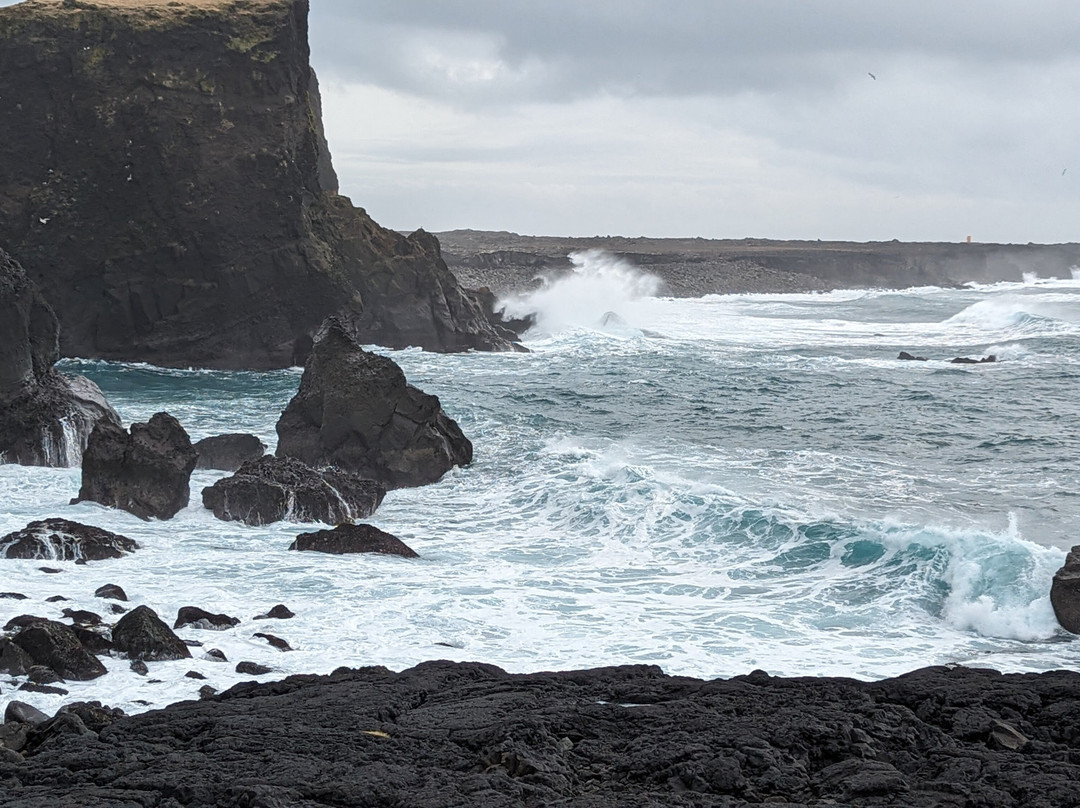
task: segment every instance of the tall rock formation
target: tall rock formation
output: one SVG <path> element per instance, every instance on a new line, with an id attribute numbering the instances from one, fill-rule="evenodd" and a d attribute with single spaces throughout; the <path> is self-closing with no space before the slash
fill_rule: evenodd
<path id="1" fill-rule="evenodd" d="M 58 357 L 58 326 L 56 316 L 27 276 L 20 264 L 0 248 L 0 462 L 47 466 L 78 466 L 90 433 L 100 420 L 119 425 L 119 418 L 96 385 L 84 377 L 61 374 L 52 368 Z"/>
<path id="2" fill-rule="evenodd" d="M 185 366 L 267 368 L 303 363 L 316 328 L 330 313 L 342 314 L 360 341 L 394 347 L 414 345 L 437 351 L 504 350 L 513 347 L 513 334 L 493 323 L 480 300 L 461 288 L 441 258 L 437 239 L 420 231 L 407 238 L 381 227 L 339 193 L 322 127 L 317 81 L 308 61 L 307 0 L 29 0 L 0 10 L 0 237 L 0 245 L 16 252 L 60 318 L 62 354 Z"/>

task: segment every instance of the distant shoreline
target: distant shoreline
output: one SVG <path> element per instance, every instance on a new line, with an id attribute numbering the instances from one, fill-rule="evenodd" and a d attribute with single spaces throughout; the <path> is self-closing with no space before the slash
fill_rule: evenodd
<path id="1" fill-rule="evenodd" d="M 820 292 L 843 288 L 908 288 L 914 286 L 956 287 L 968 282 L 1020 281 L 1026 273 L 1046 278 L 1069 278 L 1080 264 L 1080 244 L 1022 245 L 972 243 L 787 241 L 756 239 L 731 240 L 634 238 L 611 236 L 580 238 L 522 235 L 505 232 L 455 230 L 435 234 L 441 243 L 444 261 L 465 287 L 488 287 L 497 295 L 525 291 L 536 286 L 538 276 L 557 276 L 570 270 L 569 254 L 592 249 L 607 251 L 660 278 L 665 284 L 664 294 L 676 297 L 699 297 L 707 294 Z"/>

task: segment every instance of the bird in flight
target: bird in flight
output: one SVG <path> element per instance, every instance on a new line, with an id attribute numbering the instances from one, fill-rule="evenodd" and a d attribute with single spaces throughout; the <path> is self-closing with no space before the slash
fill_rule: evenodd
<path id="1" fill-rule="evenodd" d="M 872 72 L 868 72 L 868 76 L 872 79 L 876 81 L 876 76 Z"/>

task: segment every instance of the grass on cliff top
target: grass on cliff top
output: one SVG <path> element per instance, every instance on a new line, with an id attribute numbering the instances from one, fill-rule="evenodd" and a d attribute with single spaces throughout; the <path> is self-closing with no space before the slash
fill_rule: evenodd
<path id="1" fill-rule="evenodd" d="M 139 18 L 149 24 L 167 24 L 174 18 L 187 16 L 193 13 L 222 12 L 264 11 L 280 9 L 284 12 L 292 7 L 292 0 L 26 0 L 16 5 L 0 10 L 2 12 L 44 17 L 75 13 L 85 10 L 112 10 L 130 20 Z"/>

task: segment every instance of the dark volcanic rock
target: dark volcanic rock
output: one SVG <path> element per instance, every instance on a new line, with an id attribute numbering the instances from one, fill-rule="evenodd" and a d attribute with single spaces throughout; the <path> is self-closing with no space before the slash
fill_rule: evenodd
<path id="1" fill-rule="evenodd" d="M 53 560 L 100 560 L 110 558 L 118 558 L 138 548 L 138 544 L 133 540 L 100 528 L 58 518 L 29 523 L 26 528 L 0 538 L 0 558 L 13 558 Z"/>
<path id="2" fill-rule="evenodd" d="M 72 629 L 66 625 L 53 621 L 35 622 L 24 628 L 13 638 L 13 642 L 26 651 L 36 664 L 45 665 L 65 679 L 83 681 L 99 677 L 107 672 L 103 664 L 85 649 Z"/>
<path id="3" fill-rule="evenodd" d="M 266 633 L 258 632 L 253 635 L 254 637 L 264 639 L 272 646 L 282 651 L 291 651 L 292 649 L 287 641 L 274 635 Z"/>
<path id="4" fill-rule="evenodd" d="M 913 361 L 928 361 L 926 357 L 913 355 L 905 351 L 901 351 L 898 356 L 898 360 Z"/>
<path id="5" fill-rule="evenodd" d="M 113 599 L 126 602 L 128 599 L 125 592 L 120 586 L 113 584 L 105 584 L 94 591 L 94 597 Z"/>
<path id="6" fill-rule="evenodd" d="M 1050 594 L 1050 600 L 1058 622 L 1068 631 L 1074 634 L 1080 634 L 1080 545 L 1076 545 L 1068 552 L 1064 565 L 1054 574 Z"/>
<path id="7" fill-rule="evenodd" d="M 222 614 L 214 614 L 194 606 L 180 607 L 173 629 L 179 628 L 189 625 L 198 628 L 212 630 L 224 630 L 239 624 L 240 619 Z"/>
<path id="8" fill-rule="evenodd" d="M 235 672 L 247 675 L 262 675 L 272 672 L 272 668 L 249 661 L 242 661 L 236 665 Z"/>
<path id="9" fill-rule="evenodd" d="M 330 319 L 320 333 L 304 371 L 299 389 L 277 422 L 278 443 L 276 454 L 280 457 L 294 457 L 312 466 L 335 466 L 381 482 L 388 488 L 424 485 L 439 480 L 447 470 L 472 462 L 472 446 L 455 422 L 443 412 L 438 398 L 407 384 L 404 373 L 391 359 L 362 350 L 339 320 Z"/>
<path id="10" fill-rule="evenodd" d="M 144 605 L 136 608 L 122 617 L 114 627 L 112 633 L 115 650 L 133 659 L 152 661 L 191 658 L 187 647 L 157 615 L 153 610 Z"/>
<path id="11" fill-rule="evenodd" d="M 109 638 L 102 630 L 75 626 L 73 630 L 76 636 L 85 649 L 90 653 L 98 656 L 110 654 L 114 649 L 114 645 Z"/>
<path id="12" fill-rule="evenodd" d="M 28 599 L 28 596 L 21 593 L 11 592 L 0 592 L 0 599 L 23 600 Z"/>
<path id="13" fill-rule="evenodd" d="M 341 525 L 331 530 L 324 530 L 298 535 L 288 550 L 313 551 L 331 554 L 374 553 L 402 556 L 408 558 L 417 558 L 418 554 L 393 535 L 367 524 Z"/>
<path id="14" fill-rule="evenodd" d="M 950 360 L 950 364 L 958 364 L 973 365 L 996 362 L 996 355 L 989 355 L 979 359 L 975 359 L 968 357 L 957 357 Z"/>
<path id="15" fill-rule="evenodd" d="M 56 372 L 52 367 L 59 357 L 57 318 L 19 264 L 0 248 L 0 461 L 27 465 L 78 466 L 90 432 L 100 420 L 119 425 L 119 418 L 96 385 L 83 377 L 72 377 Z M 0 221 L 3 217 L 3 202 L 0 202 Z"/>
<path id="16" fill-rule="evenodd" d="M 232 433 L 202 439 L 193 445 L 198 454 L 197 469 L 206 469 L 234 471 L 246 462 L 258 459 L 264 455 L 267 448 L 258 437 L 250 434 Z"/>
<path id="17" fill-rule="evenodd" d="M 65 617 L 72 619 L 75 623 L 87 626 L 93 626 L 100 625 L 102 621 L 101 616 L 93 612 L 86 610 L 77 610 L 66 608 L 61 611 Z"/>
<path id="18" fill-rule="evenodd" d="M 162 365 L 263 368 L 297 365 L 320 322 L 331 313 L 345 314 L 366 343 L 445 351 L 509 349 L 512 343 L 447 269 L 435 238 L 420 231 L 407 238 L 380 226 L 338 192 L 323 129 L 317 80 L 309 65 L 306 0 L 256 0 L 252 2 L 86 3 L 73 1 L 23 4 L 0 10 L 0 242 L 18 254 L 60 317 L 64 355 L 147 361 Z"/>
<path id="19" fill-rule="evenodd" d="M 245 463 L 233 476 L 219 480 L 202 491 L 203 504 L 220 519 L 254 525 L 260 525 L 282 520 L 336 524 L 368 516 L 375 511 L 387 491 L 381 484 L 352 473 L 331 469 L 319 471 L 294 458 L 267 456 Z"/>
<path id="20" fill-rule="evenodd" d="M 290 619 L 294 617 L 295 613 L 291 611 L 288 607 L 283 604 L 278 604 L 273 607 L 265 614 L 255 616 L 253 619 Z"/>
<path id="21" fill-rule="evenodd" d="M 133 423 L 129 433 L 112 423 L 100 423 L 91 434 L 82 463 L 82 484 L 78 497 L 72 502 L 91 501 L 128 511 L 141 518 L 169 519 L 188 504 L 190 475 L 196 464 L 197 456 L 186 432 L 177 420 L 167 413 L 159 412 L 146 423 Z"/>
<path id="22" fill-rule="evenodd" d="M 6 639 L 0 639 L 0 672 L 14 676 L 25 675 L 34 662 L 33 658 L 25 651 L 16 644 Z"/>
<path id="23" fill-rule="evenodd" d="M 1080 777 L 1080 675 L 1069 672 L 1005 676 L 984 670 L 931 668 L 879 683 L 830 678 L 739 677 L 709 682 L 665 675 L 655 666 L 634 666 L 512 676 L 488 664 L 432 662 L 398 673 L 375 667 L 263 684 L 247 682 L 204 701 L 112 720 L 106 737 L 66 734 L 28 751 L 22 764 L 0 763 L 6 798 L 21 806 L 136 804 L 251 805 L 570 806 L 649 806 L 741 808 L 763 805 L 934 808 L 1054 808 L 1076 804 L 1076 783 Z M 1015 728 L 1027 741 L 1016 750 L 997 746 L 1002 723 Z"/>

